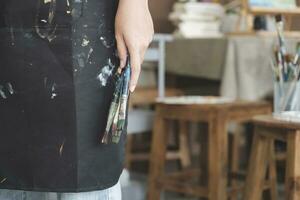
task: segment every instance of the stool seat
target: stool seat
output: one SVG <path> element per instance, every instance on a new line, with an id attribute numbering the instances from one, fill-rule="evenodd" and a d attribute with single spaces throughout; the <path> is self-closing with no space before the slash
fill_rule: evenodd
<path id="1" fill-rule="evenodd" d="M 208 121 L 210 116 L 217 114 L 226 115 L 226 120 L 238 122 L 242 122 L 251 121 L 254 116 L 264 114 L 271 113 L 272 108 L 268 102 L 264 101 L 256 101 L 234 100 L 220 97 L 218 101 L 217 98 L 219 97 L 213 97 L 193 96 L 191 100 L 187 100 L 187 103 L 184 103 L 183 99 L 187 99 L 191 96 L 183 96 L 181 97 L 167 97 L 162 99 L 158 99 L 156 105 L 161 108 L 161 113 L 167 115 L 166 118 L 171 119 L 188 119 L 192 121 L 198 120 L 203 121 Z M 178 112 L 180 114 L 178 117 Z M 193 112 L 186 112 L 191 111 Z M 195 99 L 198 98 L 198 100 Z"/>
<path id="2" fill-rule="evenodd" d="M 258 125 L 262 125 L 268 127 L 274 127 L 292 129 L 300 129 L 300 123 L 298 122 L 291 121 L 287 120 L 284 120 L 284 118 L 281 118 L 279 114 L 274 116 L 271 115 L 267 115 L 257 116 L 253 118 L 253 121 Z"/>
<path id="3" fill-rule="evenodd" d="M 218 104 L 231 103 L 235 102 L 235 99 L 231 98 L 222 97 L 212 96 L 179 96 L 175 97 L 169 97 L 159 98 L 158 97 L 157 102 L 168 104 L 174 104 L 178 105 L 180 104 L 184 105 L 199 104 Z"/>
<path id="4" fill-rule="evenodd" d="M 227 127 L 229 122 L 248 122 L 252 120 L 255 115 L 270 114 L 272 109 L 270 103 L 264 102 L 240 101 L 218 97 L 188 96 L 177 97 L 158 99 L 156 105 L 154 127 L 151 149 L 150 162 L 150 170 L 148 182 L 147 200 L 159 200 L 161 190 L 167 190 L 175 192 L 188 194 L 198 197 L 205 197 L 211 200 L 227 200 L 228 170 L 228 136 Z M 182 174 L 168 176 L 164 169 L 165 165 L 166 152 L 168 133 L 167 129 L 169 121 L 200 122 L 208 123 L 208 132 L 207 136 L 208 142 L 205 146 L 207 146 L 207 166 L 204 172 L 203 170 L 201 175 L 205 176 L 208 181 L 205 186 L 185 183 Z M 194 171 L 188 173 L 194 175 Z"/>
<path id="5" fill-rule="evenodd" d="M 274 140 L 280 140 L 286 142 L 287 146 L 285 188 L 285 200 L 296 200 L 300 199 L 300 191 L 299 187 L 300 183 L 300 123 L 283 120 L 281 117 L 269 115 L 259 116 L 254 118 L 255 131 L 248 170 L 244 195 L 244 200 L 258 200 L 262 199 L 262 185 L 265 180 L 267 169 L 268 171 L 268 164 L 266 161 L 272 156 L 274 160 L 274 148 L 269 148 L 274 146 Z M 276 197 L 276 192 L 271 196 Z"/>

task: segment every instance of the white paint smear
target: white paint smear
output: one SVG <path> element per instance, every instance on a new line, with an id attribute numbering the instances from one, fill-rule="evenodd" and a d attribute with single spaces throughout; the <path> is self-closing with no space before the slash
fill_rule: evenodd
<path id="1" fill-rule="evenodd" d="M 108 61 L 107 65 L 104 66 L 101 71 L 98 75 L 97 78 L 100 82 L 101 87 L 102 86 L 106 86 L 109 78 L 111 77 L 113 70 L 115 66 L 112 64 L 111 59 L 108 59 Z"/>
<path id="2" fill-rule="evenodd" d="M 84 36 L 84 38 L 83 38 L 81 46 L 85 47 L 86 45 L 87 47 L 90 42 L 87 37 L 88 36 Z"/>
<path id="3" fill-rule="evenodd" d="M 4 87 L 1 85 L 0 86 L 0 96 L 4 99 L 8 98 L 7 97 L 4 91 L 3 90 Z"/>

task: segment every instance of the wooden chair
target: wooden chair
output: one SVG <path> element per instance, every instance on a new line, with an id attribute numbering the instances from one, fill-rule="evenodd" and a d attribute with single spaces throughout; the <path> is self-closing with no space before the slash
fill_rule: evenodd
<path id="1" fill-rule="evenodd" d="M 262 199 L 262 186 L 265 180 L 266 172 L 268 168 L 268 161 L 269 157 L 274 158 L 274 140 L 279 140 L 287 142 L 286 170 L 285 185 L 285 200 L 296 200 L 300 199 L 300 129 L 300 123 L 288 122 L 276 119 L 272 116 L 268 116 L 259 116 L 254 119 L 255 129 L 256 127 L 254 138 L 250 161 L 247 177 L 245 191 L 243 199 L 248 200 L 258 200 Z"/>
<path id="2" fill-rule="evenodd" d="M 125 165 L 127 169 L 130 169 L 132 162 L 137 161 L 146 161 L 150 159 L 149 152 L 133 152 L 134 142 L 134 136 L 142 134 L 146 132 L 152 132 L 153 128 L 154 118 L 154 111 L 147 109 L 139 109 L 139 107 L 154 105 L 158 96 L 158 92 L 156 88 L 137 88 L 133 94 L 130 101 L 130 107 L 136 109 L 130 109 L 129 114 L 128 132 L 126 146 L 126 156 Z M 181 165 L 187 167 L 190 163 L 190 157 L 188 149 L 188 138 L 184 134 L 179 141 L 180 142 L 178 150 L 170 151 L 168 152 L 167 157 L 168 160 L 180 160 Z M 183 95 L 183 91 L 176 89 L 168 88 L 164 91 L 166 96 L 178 96 Z"/>
<path id="3" fill-rule="evenodd" d="M 147 200 L 158 200 L 160 197 L 160 191 L 165 190 L 187 194 L 198 197 L 204 197 L 213 200 L 227 200 L 227 196 L 230 196 L 231 192 L 227 193 L 228 175 L 228 146 L 227 123 L 232 122 L 241 123 L 251 121 L 254 115 L 271 113 L 271 107 L 268 103 L 262 102 L 232 101 L 217 101 L 211 100 L 219 98 L 207 97 L 199 97 L 199 101 L 193 97 L 195 101 L 184 100 L 179 103 L 175 101 L 170 101 L 168 97 L 156 104 L 155 124 L 151 148 L 150 167 L 150 172 L 148 182 Z M 168 123 L 174 120 L 178 120 L 186 122 L 206 122 L 208 125 L 207 161 L 207 170 L 200 171 L 199 169 L 190 169 L 170 174 L 164 172 L 165 166 L 166 151 L 168 132 Z M 198 184 L 195 179 L 199 178 L 202 179 L 207 175 L 207 185 L 203 186 Z"/>

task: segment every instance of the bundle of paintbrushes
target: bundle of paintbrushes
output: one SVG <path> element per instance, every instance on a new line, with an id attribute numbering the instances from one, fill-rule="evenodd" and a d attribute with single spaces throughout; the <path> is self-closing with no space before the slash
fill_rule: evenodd
<path id="1" fill-rule="evenodd" d="M 300 56 L 300 46 L 298 43 L 295 56 L 291 56 L 287 51 L 284 35 L 283 33 L 284 29 L 284 23 L 281 15 L 276 16 L 276 21 L 278 36 L 279 44 L 275 51 L 274 50 L 275 59 L 272 60 L 272 68 L 274 73 L 275 83 L 275 88 L 274 94 L 275 101 L 274 105 L 275 107 L 275 112 L 289 111 L 294 110 L 300 110 L 300 94 L 298 90 L 300 90 Z"/>
<path id="2" fill-rule="evenodd" d="M 129 59 L 128 60 L 126 66 L 122 71 L 121 73 L 117 72 L 116 73 L 116 79 L 115 90 L 113 96 L 112 102 L 110 106 L 107 123 L 104 135 L 101 141 L 101 142 L 106 144 L 111 143 L 118 143 L 120 139 L 122 134 L 126 128 L 126 116 L 130 92 L 129 91 L 129 83 L 131 75 L 131 69 Z"/>

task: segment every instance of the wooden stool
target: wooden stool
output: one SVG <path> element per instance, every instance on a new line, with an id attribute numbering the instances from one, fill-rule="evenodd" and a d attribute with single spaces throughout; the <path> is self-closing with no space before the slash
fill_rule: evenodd
<path id="1" fill-rule="evenodd" d="M 130 120 L 132 120 L 134 124 L 140 123 L 141 128 L 135 129 L 135 132 L 131 132 L 130 125 L 129 123 L 128 128 L 128 132 L 126 146 L 126 152 L 125 167 L 130 170 L 132 162 L 137 161 L 148 161 L 150 156 L 149 151 L 145 152 L 133 152 L 134 142 L 134 137 L 139 136 L 145 133 L 145 132 L 152 131 L 153 127 L 153 121 L 154 111 L 148 108 L 148 109 L 142 108 L 145 107 L 154 105 L 158 96 L 158 92 L 157 88 L 148 87 L 146 88 L 136 88 L 135 92 L 132 94 L 129 107 L 130 107 L 129 114 Z M 185 168 L 189 166 L 191 162 L 187 134 L 187 124 L 183 122 L 179 122 L 179 140 L 178 149 L 174 150 L 169 150 L 167 153 L 167 160 L 179 160 L 182 167 Z M 178 89 L 172 88 L 165 88 L 165 95 L 166 97 L 183 95 L 183 91 Z M 145 143 L 149 146 L 151 144 Z"/>
<path id="2" fill-rule="evenodd" d="M 262 198 L 262 185 L 265 180 L 265 175 L 267 168 L 267 161 L 269 157 L 274 157 L 274 151 L 270 153 L 270 149 L 274 144 L 274 140 L 279 140 L 287 142 L 286 170 L 286 174 L 285 189 L 286 195 L 284 199 L 291 200 L 296 200 L 300 199 L 300 123 L 295 123 L 278 120 L 271 116 L 259 116 L 254 119 L 255 127 L 255 132 L 249 167 L 247 177 L 245 190 L 244 197 L 245 200 L 258 200 Z"/>
<path id="3" fill-rule="evenodd" d="M 153 137 L 151 150 L 150 163 L 150 172 L 148 182 L 148 189 L 147 196 L 148 200 L 156 200 L 160 198 L 160 191 L 165 190 L 174 191 L 179 193 L 183 193 L 199 197 L 205 197 L 211 200 L 227 200 L 228 152 L 228 144 L 227 125 L 229 121 L 240 122 L 245 122 L 250 121 L 256 115 L 271 113 L 271 108 L 269 104 L 265 102 L 227 101 L 218 100 L 214 97 L 197 97 L 191 100 L 184 100 L 180 103 L 167 99 L 161 102 L 157 103 Z M 175 120 L 197 122 L 204 122 L 208 123 L 208 163 L 207 172 L 202 172 L 207 175 L 208 184 L 204 187 L 193 184 L 187 184 L 186 181 L 196 177 L 200 177 L 199 170 L 192 170 L 168 175 L 164 173 L 165 163 L 168 132 L 166 129 L 168 120 Z"/>

